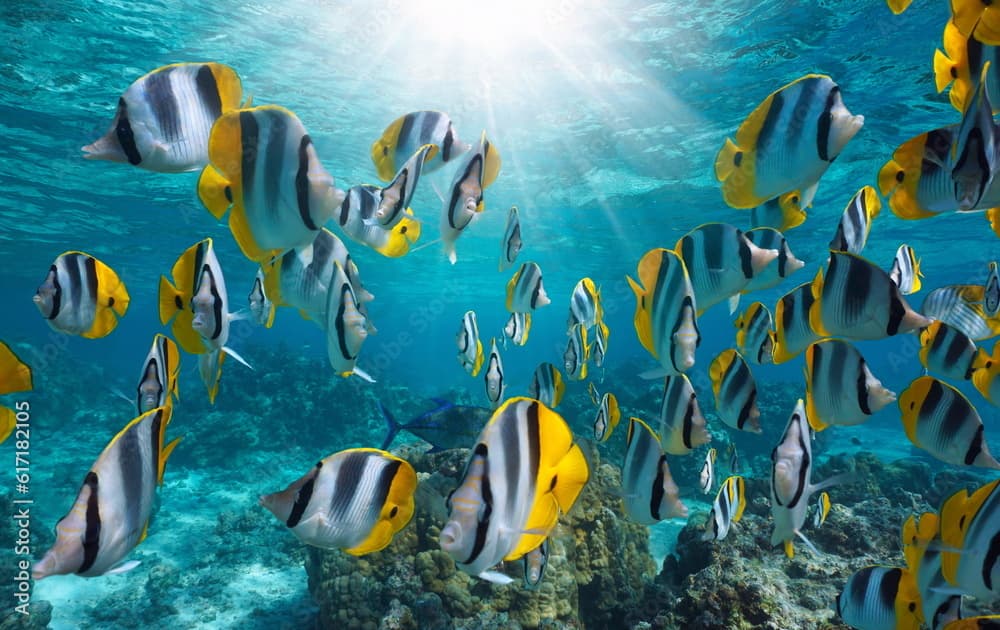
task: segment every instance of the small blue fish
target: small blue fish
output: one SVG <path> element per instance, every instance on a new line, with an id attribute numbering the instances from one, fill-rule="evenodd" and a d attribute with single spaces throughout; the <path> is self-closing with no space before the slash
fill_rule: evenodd
<path id="1" fill-rule="evenodd" d="M 386 450 L 400 430 L 405 430 L 431 444 L 433 448 L 429 452 L 437 452 L 450 449 L 466 447 L 473 443 L 494 412 L 489 408 L 470 406 L 460 406 L 439 398 L 432 399 L 437 406 L 417 416 L 404 424 L 398 422 L 379 400 L 379 408 L 387 424 L 388 430 L 381 447 Z"/>

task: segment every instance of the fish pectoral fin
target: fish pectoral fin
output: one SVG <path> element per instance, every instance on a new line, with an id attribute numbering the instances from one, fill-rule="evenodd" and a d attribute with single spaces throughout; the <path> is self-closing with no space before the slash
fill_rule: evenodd
<path id="1" fill-rule="evenodd" d="M 105 573 L 105 575 L 111 575 L 127 573 L 140 565 L 142 561 L 132 560 L 119 564 Z"/>
<path id="2" fill-rule="evenodd" d="M 355 365 L 353 369 L 352 373 L 359 378 L 369 383 L 376 383 L 377 381 L 370 375 L 366 372 Z"/>
<path id="3" fill-rule="evenodd" d="M 233 195 L 229 180 L 213 166 L 209 165 L 203 169 L 198 181 L 197 190 L 199 198 L 208 211 L 217 219 L 221 219 L 232 204 Z"/>
<path id="4" fill-rule="evenodd" d="M 497 584 L 504 585 L 514 582 L 514 579 L 507 575 L 497 571 L 485 570 L 478 574 L 478 577 L 486 581 Z"/>

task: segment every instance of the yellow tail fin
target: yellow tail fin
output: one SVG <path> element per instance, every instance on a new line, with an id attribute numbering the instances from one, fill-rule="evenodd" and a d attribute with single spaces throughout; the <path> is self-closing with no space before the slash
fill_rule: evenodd
<path id="1" fill-rule="evenodd" d="M 162 325 L 166 325 L 179 312 L 184 309 L 184 305 L 183 296 L 165 276 L 161 276 L 159 286 L 159 294 L 158 298 L 159 312 L 159 317 Z"/>
<path id="2" fill-rule="evenodd" d="M 197 190 L 199 198 L 203 204 L 216 219 L 221 219 L 233 202 L 233 195 L 229 180 L 210 164 L 203 169 L 198 181 Z"/>

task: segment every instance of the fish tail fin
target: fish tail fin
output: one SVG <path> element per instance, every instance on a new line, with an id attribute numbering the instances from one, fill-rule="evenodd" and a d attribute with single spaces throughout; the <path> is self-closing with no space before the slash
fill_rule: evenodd
<path id="1" fill-rule="evenodd" d="M 1000 45 L 1000 13 L 981 0 L 952 0 L 952 21 L 960 32 L 986 45 L 995 46 Z"/>
<path id="2" fill-rule="evenodd" d="M 103 308 L 99 308 L 95 313 L 93 322 L 90 328 L 80 336 L 90 339 L 105 337 L 118 325 L 118 320 L 111 309 Z"/>
<path id="3" fill-rule="evenodd" d="M 481 340 L 477 339 L 476 341 L 477 347 L 476 353 L 476 357 L 471 375 L 472 377 L 476 377 L 479 373 L 484 362 L 484 353 L 482 344 Z"/>
<path id="4" fill-rule="evenodd" d="M 181 440 L 182 440 L 183 436 L 174 439 L 163 448 L 161 456 L 159 460 L 159 468 L 157 481 L 159 485 L 162 485 L 165 468 L 167 460 Z"/>
<path id="5" fill-rule="evenodd" d="M 819 414 L 816 408 L 814 398 L 809 384 L 807 381 L 806 402 L 806 410 L 807 420 L 811 428 L 816 432 L 820 432 L 827 428 L 829 425 L 819 418 Z"/>
<path id="6" fill-rule="evenodd" d="M 1000 238 L 1000 207 L 996 207 L 987 210 L 985 214 L 991 228 L 996 235 Z"/>
<path id="7" fill-rule="evenodd" d="M 232 204 L 232 190 L 229 180 L 210 164 L 202 170 L 197 185 L 197 191 L 199 198 L 203 204 L 216 219 L 221 219 Z"/>
<path id="8" fill-rule="evenodd" d="M 387 425 L 387 432 L 380 449 L 386 450 L 402 427 L 402 425 L 398 423 L 380 400 L 377 400 L 378 407 Z"/>
<path id="9" fill-rule="evenodd" d="M 179 312 L 183 309 L 183 299 L 181 294 L 177 289 L 165 276 L 161 276 L 159 286 L 159 295 L 158 299 L 159 309 L 159 315 L 161 324 L 165 325 Z"/>
<path id="10" fill-rule="evenodd" d="M 909 140 L 898 147 L 889 161 L 879 170 L 878 179 L 879 190 L 882 195 L 889 198 L 889 206 L 893 213 L 903 219 L 911 220 L 932 217 L 935 213 L 922 206 L 918 198 L 917 188 L 926 151 L 927 134 L 925 133 Z"/>
<path id="11" fill-rule="evenodd" d="M 984 369 L 988 367 L 992 364 L 992 357 L 982 348 L 977 348 L 975 355 L 973 359 L 969 370 L 968 377 L 971 378 L 971 375 L 980 369 Z"/>
<path id="12" fill-rule="evenodd" d="M 419 239 L 421 232 L 421 223 L 413 217 L 412 210 L 408 209 L 406 215 L 392 228 L 389 239 L 384 245 L 375 250 L 387 257 L 394 258 L 403 256 L 409 253 L 411 246 Z"/>
<path id="13" fill-rule="evenodd" d="M 830 336 L 823 325 L 822 316 L 822 294 L 824 283 L 822 268 L 817 273 L 812 282 L 810 290 L 813 298 L 813 302 L 810 306 L 808 315 L 810 328 L 818 335 L 823 336 Z"/>
<path id="14" fill-rule="evenodd" d="M 939 93 L 943 91 L 946 87 L 956 79 L 957 70 L 956 65 L 947 55 L 944 51 L 936 48 L 933 59 L 933 64 L 936 88 Z"/>

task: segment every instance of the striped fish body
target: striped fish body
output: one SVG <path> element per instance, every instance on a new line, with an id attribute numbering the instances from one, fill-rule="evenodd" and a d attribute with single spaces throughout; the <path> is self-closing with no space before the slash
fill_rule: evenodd
<path id="1" fill-rule="evenodd" d="M 161 483 L 166 461 L 179 439 L 165 445 L 164 435 L 171 416 L 170 406 L 152 410 L 135 418 L 110 441 L 85 477 L 71 510 L 56 525 L 56 543 L 33 567 L 33 579 L 39 580 L 50 575 L 74 573 L 86 577 L 98 576 L 113 570 L 128 553 L 145 538 L 153 511 L 157 484 Z"/>
<path id="2" fill-rule="evenodd" d="M 709 371 L 717 410 L 721 419 L 730 426 L 738 430 L 761 434 L 760 411 L 757 405 L 757 388 L 749 367 L 741 355 L 734 350 L 728 349 L 719 354 L 710 365 Z"/>
<path id="3" fill-rule="evenodd" d="M 600 299 L 600 293 L 592 279 L 585 277 L 576 284 L 571 296 L 567 328 L 571 329 L 574 324 L 582 322 L 589 330 L 603 320 L 603 310 Z"/>
<path id="4" fill-rule="evenodd" d="M 497 269 L 502 272 L 511 267 L 514 263 L 523 246 L 518 210 L 517 206 L 512 206 L 509 211 L 504 231 L 504 235 L 501 244 L 501 248 L 500 261 Z"/>
<path id="5" fill-rule="evenodd" d="M 535 262 L 524 262 L 508 283 L 506 291 L 506 307 L 508 311 L 518 313 L 529 313 L 537 308 L 545 306 L 552 302 L 544 290 L 541 268 Z"/>
<path id="6" fill-rule="evenodd" d="M 261 496 L 259 502 L 282 522 L 304 543 L 326 549 L 342 549 L 352 555 L 359 556 L 381 550 L 390 544 L 394 535 L 409 522 L 414 511 L 414 495 L 417 483 L 416 473 L 409 463 L 385 451 L 367 448 L 355 448 L 332 454 L 323 459 L 305 475 L 282 491 Z"/>
<path id="7" fill-rule="evenodd" d="M 1000 464 L 990 453 L 983 435 L 984 429 L 980 416 L 970 402 L 955 388 L 930 376 L 925 376 L 917 379 L 901 394 L 898 401 L 906 434 L 913 444 L 923 449 L 939 460 L 958 466 L 978 466 L 1000 470 Z"/>
<path id="8" fill-rule="evenodd" d="M 550 363 L 544 362 L 537 367 L 534 373 L 528 390 L 530 398 L 536 399 L 546 406 L 554 409 L 561 401 L 565 392 L 565 386 L 560 372 L 557 367 Z"/>
<path id="9" fill-rule="evenodd" d="M 172 269 L 173 283 L 162 275 L 159 287 L 159 314 L 161 323 L 165 325 L 172 322 L 171 329 L 174 337 L 182 349 L 191 354 L 200 354 L 223 348 L 227 341 L 231 317 L 228 308 L 228 296 L 221 267 L 214 251 L 212 239 L 207 238 L 189 247 L 177 260 Z"/>
<path id="10" fill-rule="evenodd" d="M 318 232 L 314 241 L 305 247 L 293 249 L 263 265 L 264 292 L 272 297 L 276 304 L 295 308 L 324 329 L 328 318 L 327 307 L 330 289 L 333 285 L 335 276 L 335 263 L 341 265 L 361 305 L 374 298 L 364 287 L 356 264 L 342 241 L 325 227 Z"/>
<path id="11" fill-rule="evenodd" d="M 455 245 L 457 239 L 468 226 L 476 215 L 484 210 L 484 191 L 497 177 L 501 163 L 500 156 L 496 148 L 486 137 L 484 130 L 478 144 L 461 159 L 444 202 L 441 221 L 441 236 L 448 259 L 453 265 L 457 260 Z"/>
<path id="12" fill-rule="evenodd" d="M 771 506 L 774 528 L 771 538 L 772 546 L 783 542 L 786 555 L 791 558 L 794 554 L 792 543 L 797 534 L 801 537 L 801 530 L 805 522 L 810 496 L 824 484 L 815 485 L 810 482 L 813 463 L 811 451 L 811 440 L 804 403 L 800 398 L 790 417 L 780 441 L 771 454 L 772 463 L 770 485 L 771 495 Z"/>
<path id="13" fill-rule="evenodd" d="M 409 113 L 393 121 L 371 147 L 371 156 L 379 178 L 385 181 L 391 180 L 402 162 L 423 146 L 428 144 L 432 145 L 432 150 L 427 154 L 423 172 L 433 172 L 469 150 L 469 145 L 460 141 L 449 115 L 435 111 L 418 111 Z"/>
<path id="14" fill-rule="evenodd" d="M 0 394 L 5 394 L 33 390 L 33 378 L 31 368 L 19 358 L 7 344 L 0 340 Z"/>
<path id="15" fill-rule="evenodd" d="M 775 364 L 787 362 L 803 351 L 810 345 L 821 338 L 810 325 L 810 314 L 815 302 L 811 283 L 803 283 L 783 296 L 776 304 L 774 317 L 775 327 L 775 339 L 772 359 Z"/>
<path id="16" fill-rule="evenodd" d="M 333 178 L 320 163 L 312 142 L 300 120 L 290 111 L 278 106 L 269 105 L 247 109 L 235 110 L 223 114 L 213 127 L 209 142 L 209 165 L 202 171 L 198 184 L 198 194 L 203 204 L 218 219 L 230 208 L 229 226 L 243 254 L 255 262 L 263 262 L 292 248 L 306 246 L 314 240 L 319 229 L 332 218 L 344 199 L 344 192 L 335 187 Z"/>
<path id="17" fill-rule="evenodd" d="M 804 267 L 805 263 L 797 258 L 791 250 L 783 234 L 772 228 L 757 228 L 745 232 L 746 238 L 757 247 L 762 250 L 774 250 L 778 252 L 777 257 L 766 265 L 762 271 L 755 274 L 741 291 L 743 293 L 770 288 L 778 285 L 791 274 Z"/>
<path id="18" fill-rule="evenodd" d="M 638 265 L 638 281 L 626 277 L 636 297 L 634 324 L 640 343 L 658 361 L 666 374 L 677 374 L 689 370 L 695 364 L 695 351 L 702 339 L 697 324 L 695 295 L 683 260 L 676 252 L 660 248 L 651 250 L 644 255 Z"/>
<path id="19" fill-rule="evenodd" d="M 270 299 L 265 291 L 265 277 L 262 268 L 258 268 L 250 293 L 248 295 L 248 304 L 253 320 L 259 325 L 269 328 L 272 326 L 276 308 L 274 303 Z"/>
<path id="20" fill-rule="evenodd" d="M 810 426 L 816 431 L 820 431 L 832 425 L 844 426 L 862 424 L 872 415 L 896 400 L 896 395 L 882 385 L 869 369 L 863 357 L 855 347 L 846 341 L 831 339 L 812 344 L 807 348 L 805 362 L 806 398 L 806 411 Z"/>
<path id="21" fill-rule="evenodd" d="M 614 394 L 606 392 L 603 396 L 600 402 L 593 426 L 594 426 L 594 439 L 600 442 L 606 441 L 610 436 L 620 420 L 621 414 L 617 399 Z"/>
<path id="22" fill-rule="evenodd" d="M 836 600 L 837 613 L 844 622 L 854 627 L 875 630 L 919 630 L 921 626 L 920 602 L 921 598 L 914 576 L 907 569 L 887 567 L 871 566 L 862 569 L 851 575 Z"/>
<path id="23" fill-rule="evenodd" d="M 221 380 L 223 365 L 225 361 L 226 353 L 218 349 L 198 355 L 198 365 L 199 375 L 206 388 L 210 404 L 213 404 L 218 392 Z"/>
<path id="24" fill-rule="evenodd" d="M 800 204 L 800 194 L 797 190 L 771 199 L 761 205 L 754 207 L 751 211 L 751 224 L 752 228 L 769 227 L 784 232 L 792 229 L 804 223 L 807 217 L 806 213 Z"/>
<path id="25" fill-rule="evenodd" d="M 863 125 L 865 117 L 852 115 L 844 105 L 838 85 L 827 76 L 812 74 L 799 78 L 769 95 L 739 127 L 734 141 L 728 138 L 716 157 L 715 173 L 722 186 L 723 198 L 728 205 L 737 208 L 751 208 L 790 191 L 807 189 L 816 184 L 832 162 Z"/>
<path id="26" fill-rule="evenodd" d="M 701 411 L 692 385 L 686 374 L 665 376 L 663 394 L 661 400 L 659 436 L 662 448 L 667 453 L 673 455 L 683 455 L 700 446 L 709 443 L 712 437 L 707 428 L 707 423 Z"/>
<path id="27" fill-rule="evenodd" d="M 97 259 L 83 252 L 69 251 L 57 257 L 51 266 L 44 282 L 38 288 L 33 300 L 50 327 L 57 331 L 89 338 L 98 338 L 106 336 L 117 326 L 119 317 L 124 316 L 129 306 L 130 298 L 124 284 L 112 269 Z"/>
<path id="28" fill-rule="evenodd" d="M 376 222 L 385 229 L 390 230 L 406 217 L 422 171 L 422 167 L 430 154 L 434 149 L 433 145 L 428 144 L 420 147 L 404 164 L 386 187 L 380 189 L 378 193 L 379 204 L 374 214 Z"/>
<path id="29" fill-rule="evenodd" d="M 922 617 L 931 630 L 940 630 L 948 623 L 961 617 L 962 596 L 947 591 L 952 589 L 942 575 L 942 559 L 940 550 L 928 543 L 938 538 L 940 525 L 938 513 L 929 512 L 919 515 L 913 514 L 904 523 L 902 530 L 902 538 L 907 567 L 916 580 L 917 591 L 921 594 Z"/>
<path id="30" fill-rule="evenodd" d="M 504 329 L 504 335 L 517 345 L 522 346 L 526 344 L 530 327 L 531 317 L 530 313 L 516 313 L 512 313 Z"/>
<path id="31" fill-rule="evenodd" d="M 240 79 L 232 68 L 218 63 L 182 63 L 161 67 L 141 77 L 131 84 L 119 99 L 117 111 L 110 130 L 95 142 L 83 148 L 85 158 L 125 162 L 150 171 L 173 173 L 200 169 L 208 163 L 208 149 L 210 132 L 215 121 L 225 112 L 239 107 L 242 91 Z"/>
<path id="32" fill-rule="evenodd" d="M 879 170 L 878 181 L 880 193 L 888 199 L 890 210 L 900 218 L 915 220 L 955 211 L 957 207 L 954 185 L 950 172 L 951 148 L 957 137 L 958 125 L 949 125 L 917 136 L 900 145 L 895 151 L 892 158 Z"/>
<path id="33" fill-rule="evenodd" d="M 970 495 L 963 490 L 946 500 L 940 512 L 940 539 L 948 551 L 942 551 L 941 568 L 942 574 L 949 584 L 982 601 L 994 601 L 1000 591 L 1000 518 L 1000 480 L 995 480 L 982 486 Z M 961 553 L 950 551 L 952 549 L 961 549 Z"/>
<path id="34" fill-rule="evenodd" d="M 349 189 L 335 216 L 337 222 L 348 237 L 390 258 L 400 257 L 408 253 L 412 245 L 418 240 L 421 233 L 421 223 L 416 220 L 409 209 L 404 210 L 404 215 L 394 227 L 387 230 L 378 223 L 375 217 L 381 202 L 381 190 L 373 185 L 358 185 Z"/>
<path id="35" fill-rule="evenodd" d="M 475 312 L 470 310 L 463 315 L 462 323 L 456 337 L 458 348 L 458 360 L 466 371 L 473 377 L 477 376 L 483 363 L 484 357 Z"/>
<path id="36" fill-rule="evenodd" d="M 589 347 L 587 343 L 587 329 L 581 324 L 576 324 L 571 329 L 566 348 L 563 355 L 564 367 L 567 377 L 577 380 L 584 380 L 587 375 L 587 362 L 589 358 Z"/>
<path id="37" fill-rule="evenodd" d="M 768 364 L 773 362 L 773 358 L 775 343 L 775 336 L 773 319 L 770 311 L 762 302 L 754 302 L 734 321 L 737 329 L 736 342 L 738 352 L 750 362 L 757 364 Z"/>
<path id="38" fill-rule="evenodd" d="M 708 223 L 694 229 L 678 241 L 674 250 L 683 260 L 693 288 L 699 315 L 713 305 L 739 293 L 780 254 L 777 250 L 760 248 L 748 239 L 742 231 L 729 224 L 719 223 Z"/>
<path id="39" fill-rule="evenodd" d="M 991 318 L 997 318 L 1000 313 L 1000 265 L 994 261 L 989 263 L 989 271 L 987 279 L 984 285 L 984 291 L 983 306 L 986 317 Z"/>
<path id="40" fill-rule="evenodd" d="M 603 367 L 603 364 L 606 352 L 609 335 L 609 327 L 602 321 L 596 325 L 595 338 L 593 346 L 593 359 L 595 367 Z"/>
<path id="41" fill-rule="evenodd" d="M 836 233 L 829 245 L 829 249 L 835 251 L 844 251 L 855 254 L 860 254 L 864 248 L 868 238 L 873 220 L 877 217 L 881 209 L 881 202 L 874 188 L 870 186 L 865 186 L 856 193 L 849 202 L 843 212 Z"/>
<path id="42" fill-rule="evenodd" d="M 995 108 L 1000 102 L 1000 68 L 998 64 L 998 48 L 963 35 L 950 19 L 946 24 L 943 35 L 944 50 L 936 50 L 934 56 L 934 68 L 936 84 L 939 93 L 951 84 L 949 95 L 951 103 L 960 113 L 966 111 L 968 103 L 974 97 L 986 62 L 990 63 L 986 88 L 988 98 Z"/>
<path id="43" fill-rule="evenodd" d="M 703 494 L 709 493 L 714 486 L 715 474 L 714 466 L 716 461 L 717 453 L 715 448 L 711 448 L 707 451 L 705 460 L 699 476 L 699 484 Z"/>
<path id="44" fill-rule="evenodd" d="M 819 495 L 814 513 L 813 526 L 817 528 L 821 527 L 828 515 L 831 508 L 831 504 L 828 493 L 824 492 Z"/>
<path id="45" fill-rule="evenodd" d="M 440 547 L 453 558 L 462 571 L 490 579 L 489 569 L 502 561 L 516 560 L 539 546 L 555 526 L 559 515 L 570 510 L 590 476 L 587 462 L 563 418 L 534 399 L 512 398 L 497 409 L 477 440 L 462 480 L 448 498 L 449 517 L 440 534 Z"/>
<path id="46" fill-rule="evenodd" d="M 925 296 L 921 309 L 928 318 L 943 321 L 958 329 L 974 341 L 982 341 L 1000 334 L 1000 318 L 987 316 L 983 307 L 985 295 L 983 285 L 950 285 L 934 289 Z"/>
<path id="47" fill-rule="evenodd" d="M 651 525 L 668 518 L 687 518 L 688 509 L 681 501 L 678 487 L 672 478 L 667 460 L 660 446 L 659 438 L 646 423 L 637 418 L 630 418 L 627 435 L 625 460 L 622 469 L 625 514 L 634 522 L 644 525 Z"/>
<path id="48" fill-rule="evenodd" d="M 987 355 L 970 339 L 960 330 L 940 320 L 934 320 L 931 325 L 921 330 L 919 337 L 921 346 L 918 356 L 923 367 L 934 374 L 948 379 L 963 380 L 970 380 L 976 367 L 985 362 Z"/>
<path id="49" fill-rule="evenodd" d="M 853 339 L 879 339 L 915 330 L 929 325 L 932 321 L 912 309 L 887 274 L 869 261 L 853 254 L 831 251 L 826 271 L 817 273 L 812 286 L 813 303 L 809 315 L 809 323 L 815 333 L 824 337 L 841 336 Z"/>
<path id="50" fill-rule="evenodd" d="M 983 198 L 992 187 L 1000 159 L 997 154 L 997 131 L 986 89 L 988 66 L 992 64 L 987 63 L 987 67 L 983 68 L 981 78 L 973 99 L 967 104 L 951 152 L 954 162 L 951 174 L 954 184 L 958 212 L 993 207 L 981 205 Z"/>
<path id="51" fill-rule="evenodd" d="M 903 244 L 898 249 L 893 261 L 889 276 L 892 281 L 899 289 L 901 294 L 908 295 L 919 291 L 921 287 L 920 261 L 916 258 L 916 254 L 910 246 Z"/>
<path id="52" fill-rule="evenodd" d="M 161 334 L 157 334 L 154 338 L 151 348 L 144 361 L 137 389 L 137 413 L 140 415 L 155 408 L 170 405 L 172 395 L 175 400 L 178 396 L 178 388 L 177 383 L 180 369 L 179 354 L 176 344 L 172 340 Z"/>
<path id="53" fill-rule="evenodd" d="M 486 369 L 484 373 L 484 380 L 487 399 L 490 401 L 491 405 L 494 409 L 498 406 L 503 397 L 506 387 L 502 361 L 496 343 L 496 339 L 492 337 L 490 351 L 486 365 Z"/>
<path id="54" fill-rule="evenodd" d="M 725 539 L 732 524 L 737 522 L 741 519 L 746 506 L 745 480 L 738 476 L 731 476 L 724 481 L 719 490 L 705 526 L 704 540 L 721 540 Z"/>
<path id="55" fill-rule="evenodd" d="M 361 348 L 371 329 L 368 319 L 362 311 L 362 306 L 340 262 L 333 261 L 334 271 L 330 288 L 327 294 L 328 300 L 326 306 L 326 324 L 328 359 L 335 372 L 343 377 L 347 377 L 356 371 L 355 364 Z"/>

